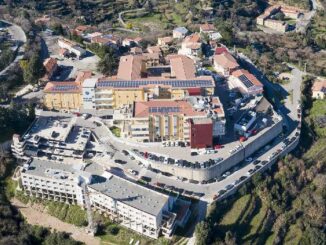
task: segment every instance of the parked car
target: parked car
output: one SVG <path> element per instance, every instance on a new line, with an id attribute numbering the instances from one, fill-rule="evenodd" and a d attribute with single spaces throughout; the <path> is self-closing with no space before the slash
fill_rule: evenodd
<path id="1" fill-rule="evenodd" d="M 141 176 L 140 179 L 146 182 L 151 182 L 152 179 L 150 177 L 146 176 Z"/>
<path id="2" fill-rule="evenodd" d="M 256 171 L 253 169 L 249 169 L 247 173 L 247 175 L 250 175 L 254 173 Z"/>
<path id="3" fill-rule="evenodd" d="M 138 175 L 138 171 L 131 169 L 126 170 L 131 174 L 135 176 Z"/>
<path id="4" fill-rule="evenodd" d="M 230 190 L 235 186 L 233 184 L 230 184 L 226 186 L 225 188 L 226 190 Z"/>
<path id="5" fill-rule="evenodd" d="M 257 170 L 261 168 L 261 165 L 256 165 L 254 169 Z"/>
<path id="6" fill-rule="evenodd" d="M 199 181 L 195 180 L 189 179 L 189 183 L 195 184 L 199 184 Z"/>
<path id="7" fill-rule="evenodd" d="M 252 163 L 255 165 L 259 164 L 261 161 L 260 160 L 256 160 Z"/>
<path id="8" fill-rule="evenodd" d="M 263 165 L 265 165 L 269 162 L 265 160 L 260 163 Z"/>

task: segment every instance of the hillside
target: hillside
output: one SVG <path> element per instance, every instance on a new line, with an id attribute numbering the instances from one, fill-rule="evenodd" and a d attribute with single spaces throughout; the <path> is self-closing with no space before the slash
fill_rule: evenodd
<path id="1" fill-rule="evenodd" d="M 302 100 L 305 105 L 305 120 L 299 148 L 295 153 L 280 160 L 275 168 L 266 173 L 254 176 L 250 183 L 242 187 L 236 195 L 219 203 L 212 205 L 206 220 L 198 225 L 196 231 L 198 245 L 205 244 L 258 244 L 321 245 L 326 243 L 326 237 L 324 231 L 324 225 L 326 220 L 326 148 L 325 125 L 318 123 L 318 119 L 326 115 L 326 100 L 312 101 L 309 94 L 312 80 L 307 79 Z"/>

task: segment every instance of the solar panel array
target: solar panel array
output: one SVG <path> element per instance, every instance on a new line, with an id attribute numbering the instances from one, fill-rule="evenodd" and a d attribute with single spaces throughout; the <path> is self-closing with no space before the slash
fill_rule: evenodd
<path id="1" fill-rule="evenodd" d="M 130 81 L 126 80 L 102 81 L 99 81 L 96 86 L 100 88 L 103 87 L 124 88 L 137 88 L 141 86 L 152 85 L 169 85 L 173 87 L 181 88 L 202 87 L 214 87 L 213 81 L 211 80 L 201 80 L 197 79 L 199 80 L 134 80 Z"/>
<path id="2" fill-rule="evenodd" d="M 248 88 L 252 87 L 254 84 L 244 75 L 240 75 L 239 78 L 242 83 Z"/>
<path id="3" fill-rule="evenodd" d="M 52 90 L 53 91 L 59 91 L 61 92 L 74 90 L 78 90 L 80 88 L 76 85 L 57 85 L 53 87 Z"/>
<path id="4" fill-rule="evenodd" d="M 180 108 L 178 107 L 150 107 L 149 109 L 149 113 L 160 113 L 164 114 L 171 113 L 175 113 L 180 112 Z"/>

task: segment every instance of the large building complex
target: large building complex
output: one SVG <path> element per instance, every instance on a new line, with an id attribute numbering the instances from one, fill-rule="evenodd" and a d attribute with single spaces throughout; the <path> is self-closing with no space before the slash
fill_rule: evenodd
<path id="1" fill-rule="evenodd" d="M 132 104 L 135 101 L 146 101 L 156 99 L 182 99 L 196 91 L 196 95 L 211 95 L 214 93 L 215 83 L 211 76 L 196 76 L 196 71 L 194 63 L 190 58 L 181 55 L 177 55 L 170 58 L 170 64 L 166 66 L 147 67 L 146 62 L 147 60 L 144 55 L 129 55 L 121 57 L 117 76 L 106 78 L 90 78 L 80 82 L 49 82 L 45 88 L 44 104 L 46 108 L 63 109 L 113 109 Z"/>
<path id="2" fill-rule="evenodd" d="M 100 166 L 96 164 L 87 165 L 83 164 L 66 164 L 44 160 L 34 159 L 22 167 L 20 174 L 22 187 L 26 194 L 47 200 L 51 200 L 73 204 L 86 208 L 86 203 L 88 200 L 93 208 L 108 215 L 114 220 L 129 228 L 152 238 L 158 238 L 161 234 L 170 236 L 178 225 L 183 225 L 190 215 L 189 210 L 180 216 L 177 211 L 177 207 L 181 205 L 189 208 L 188 202 L 183 202 L 167 195 L 159 193 L 112 174 L 106 171 Z"/>
<path id="3" fill-rule="evenodd" d="M 217 97 L 212 98 L 192 97 L 187 100 L 178 100 L 174 101 L 168 100 L 155 100 L 143 102 L 135 102 L 135 103 L 129 115 L 123 115 L 120 121 L 117 117 L 116 121 L 120 122 L 123 134 L 123 137 L 133 140 L 143 142 L 178 141 L 182 141 L 194 148 L 199 148 L 212 147 L 213 142 L 212 138 L 225 135 L 225 117 L 223 107 Z"/>

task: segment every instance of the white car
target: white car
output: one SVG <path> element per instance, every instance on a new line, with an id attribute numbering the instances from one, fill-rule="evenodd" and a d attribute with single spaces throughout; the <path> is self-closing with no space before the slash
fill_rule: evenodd
<path id="1" fill-rule="evenodd" d="M 132 169 L 128 169 L 127 171 L 131 174 L 135 176 L 139 173 L 138 172 Z"/>
<path id="2" fill-rule="evenodd" d="M 168 164 L 168 158 L 165 158 L 163 163 L 166 164 Z"/>

